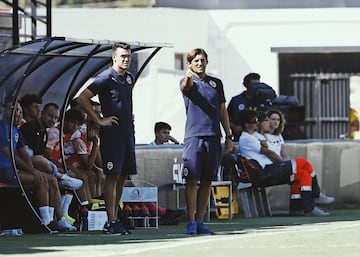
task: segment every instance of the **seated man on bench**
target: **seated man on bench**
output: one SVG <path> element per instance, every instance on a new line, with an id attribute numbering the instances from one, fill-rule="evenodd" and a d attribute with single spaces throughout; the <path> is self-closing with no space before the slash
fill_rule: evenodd
<path id="1" fill-rule="evenodd" d="M 268 149 L 256 135 L 258 127 L 258 114 L 254 111 L 248 110 L 244 110 L 239 113 L 239 117 L 243 131 L 239 140 L 239 154 L 247 159 L 256 160 L 258 164 L 259 174 L 258 180 L 259 184 L 270 185 L 291 183 L 291 192 L 299 191 L 301 208 L 306 216 L 327 216 L 330 214 L 315 206 L 315 202 L 314 200 L 316 197 L 312 185 L 312 177 L 308 169 L 304 166 L 308 164 L 308 162 L 303 162 L 301 158 L 297 158 L 286 161 L 284 161 L 274 152 Z"/>

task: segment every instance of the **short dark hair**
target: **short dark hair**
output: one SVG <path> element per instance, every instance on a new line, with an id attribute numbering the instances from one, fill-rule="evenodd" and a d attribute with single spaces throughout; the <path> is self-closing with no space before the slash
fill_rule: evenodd
<path id="1" fill-rule="evenodd" d="M 154 128 L 154 132 L 157 133 L 161 130 L 164 129 L 172 130 L 171 129 L 171 127 L 168 123 L 164 122 L 156 122 Z"/>
<path id="2" fill-rule="evenodd" d="M 120 42 L 116 42 L 118 43 L 114 43 L 112 47 L 112 50 L 113 52 L 117 50 L 117 48 L 120 48 L 128 50 L 131 49 L 130 45 L 128 43 Z"/>
<path id="3" fill-rule="evenodd" d="M 42 104 L 42 98 L 36 94 L 26 94 L 21 98 L 19 102 L 22 108 L 26 108 L 31 106 L 33 103 Z"/>
<path id="4" fill-rule="evenodd" d="M 257 116 L 259 123 L 265 120 L 267 117 L 266 113 L 263 111 L 257 111 Z"/>
<path id="5" fill-rule="evenodd" d="M 70 109 L 66 111 L 65 114 L 64 120 L 69 121 L 74 121 L 79 123 L 82 124 L 85 122 L 85 118 L 83 113 L 80 111 L 76 109 Z"/>
<path id="6" fill-rule="evenodd" d="M 208 61 L 208 56 L 205 50 L 201 48 L 196 48 L 194 49 L 190 52 L 187 54 L 187 62 L 190 63 L 191 63 L 191 62 L 197 55 L 202 54 L 204 55 L 207 61 Z"/>
<path id="7" fill-rule="evenodd" d="M 240 122 L 240 124 L 243 128 L 246 123 L 250 123 L 255 119 L 257 119 L 257 112 L 252 110 L 251 110 L 246 109 L 241 111 L 238 113 L 238 117 Z"/>
<path id="8" fill-rule="evenodd" d="M 250 81 L 253 80 L 260 80 L 260 75 L 257 73 L 252 72 L 252 73 L 247 74 L 243 79 L 243 84 L 247 89 L 250 85 Z"/>
<path id="9" fill-rule="evenodd" d="M 55 103 L 51 102 L 46 104 L 45 104 L 43 108 L 43 111 L 47 111 L 50 107 L 53 107 L 58 110 L 60 109 L 58 105 Z"/>

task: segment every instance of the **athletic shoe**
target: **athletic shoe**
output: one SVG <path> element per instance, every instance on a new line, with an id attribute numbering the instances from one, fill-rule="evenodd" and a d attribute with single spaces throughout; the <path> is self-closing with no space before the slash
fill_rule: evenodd
<path id="1" fill-rule="evenodd" d="M 324 211 L 317 207 L 313 207 L 315 208 L 310 212 L 307 212 L 303 214 L 306 216 L 327 216 L 331 215 L 329 213 Z"/>
<path id="2" fill-rule="evenodd" d="M 126 235 L 131 234 L 131 232 L 124 228 L 124 227 L 120 221 L 118 220 L 114 221 L 113 221 L 109 224 L 105 224 L 104 229 L 105 233 L 107 234 L 114 235 Z"/>
<path id="3" fill-rule="evenodd" d="M 314 199 L 315 203 L 318 204 L 330 204 L 334 202 L 336 198 L 328 196 L 323 193 L 320 193 L 319 197 Z"/>
<path id="4" fill-rule="evenodd" d="M 200 234 L 205 234 L 214 235 L 214 232 L 207 227 L 203 222 L 197 222 L 197 233 Z"/>
<path id="5" fill-rule="evenodd" d="M 69 214 L 65 213 L 67 214 L 63 214 L 63 215 L 66 220 L 70 225 L 74 225 L 74 224 L 76 220 L 77 219 L 72 218 Z"/>
<path id="6" fill-rule="evenodd" d="M 76 227 L 73 226 L 68 223 L 64 217 L 62 218 L 58 221 L 56 222 L 56 226 L 57 230 L 61 232 L 70 231 L 75 231 L 77 230 Z"/>
<path id="7" fill-rule="evenodd" d="M 192 235 L 197 234 L 197 223 L 194 221 L 190 222 L 187 225 L 186 230 L 186 234 Z"/>
<path id="8" fill-rule="evenodd" d="M 83 182 L 82 180 L 75 178 L 73 178 L 69 176 L 66 174 L 64 174 L 61 178 L 59 182 L 59 185 L 62 187 L 66 188 L 70 190 L 76 190 L 80 188 L 82 186 Z"/>

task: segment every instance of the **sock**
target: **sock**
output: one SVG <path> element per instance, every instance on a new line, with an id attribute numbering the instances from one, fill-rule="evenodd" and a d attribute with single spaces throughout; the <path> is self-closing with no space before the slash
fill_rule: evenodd
<path id="1" fill-rule="evenodd" d="M 48 162 L 52 169 L 52 175 L 54 175 L 55 176 L 58 172 L 58 168 L 57 167 L 53 162 L 49 161 Z"/>
<path id="2" fill-rule="evenodd" d="M 73 195 L 69 193 L 66 193 L 62 198 L 62 204 L 61 206 L 63 215 L 64 214 L 68 214 L 68 211 L 73 198 Z"/>
<path id="3" fill-rule="evenodd" d="M 49 207 L 49 210 L 50 222 L 54 220 L 54 207 Z"/>
<path id="4" fill-rule="evenodd" d="M 48 225 L 51 221 L 49 214 L 49 206 L 41 206 L 43 207 L 39 207 L 39 210 L 40 216 L 42 220 L 45 225 Z"/>

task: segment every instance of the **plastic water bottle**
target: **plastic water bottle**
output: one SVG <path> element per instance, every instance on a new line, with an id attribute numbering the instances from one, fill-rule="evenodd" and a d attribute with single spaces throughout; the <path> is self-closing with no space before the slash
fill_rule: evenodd
<path id="1" fill-rule="evenodd" d="M 129 206 L 131 205 L 125 204 L 123 209 L 124 215 L 128 218 L 130 218 L 132 215 L 132 208 Z"/>
<path id="2" fill-rule="evenodd" d="M 150 227 L 156 227 L 157 221 L 157 208 L 155 203 L 150 203 L 148 204 L 149 214 L 149 221 Z"/>
<path id="3" fill-rule="evenodd" d="M 135 203 L 132 207 L 132 217 L 134 221 L 134 225 L 135 227 L 139 227 L 140 225 L 140 221 L 139 223 L 140 219 L 139 220 L 140 213 L 140 209 L 138 205 L 136 204 Z"/>
<path id="4" fill-rule="evenodd" d="M 1 233 L 2 235 L 9 236 L 20 236 L 24 234 L 21 228 L 17 228 L 19 229 L 12 229 L 2 230 Z"/>
<path id="5" fill-rule="evenodd" d="M 80 211 L 81 223 L 81 231 L 88 231 L 88 209 L 84 206 L 83 206 Z"/>
<path id="6" fill-rule="evenodd" d="M 148 219 L 147 218 L 149 215 L 149 210 L 146 206 L 145 204 L 142 204 L 140 208 L 140 212 L 139 215 L 141 219 L 139 221 L 141 222 L 139 222 L 141 226 L 142 227 L 146 227 L 148 226 L 147 221 Z"/>

